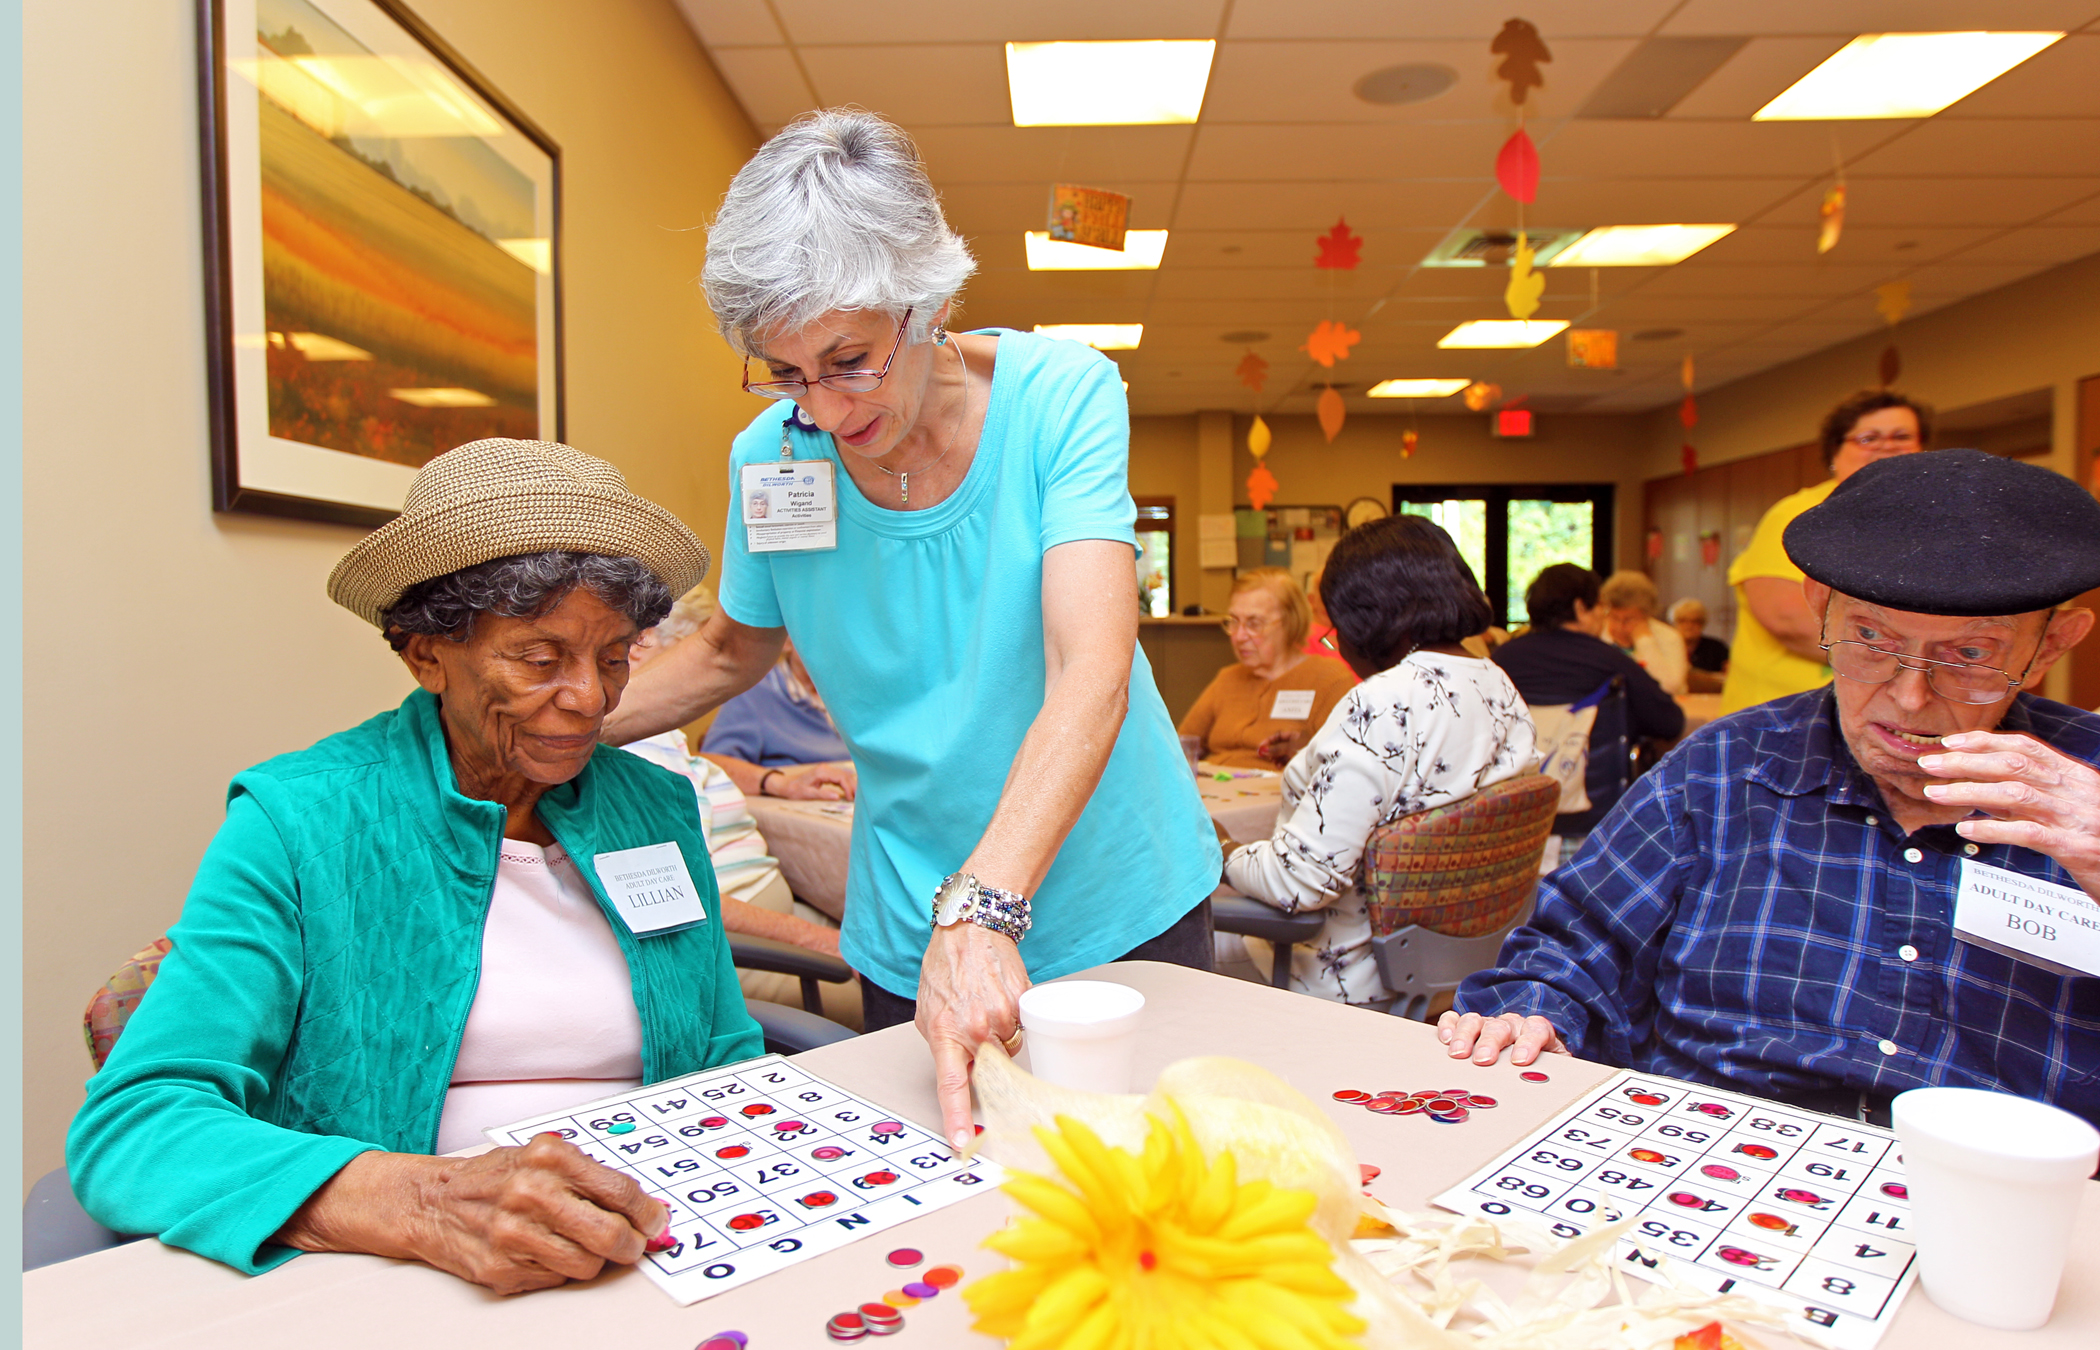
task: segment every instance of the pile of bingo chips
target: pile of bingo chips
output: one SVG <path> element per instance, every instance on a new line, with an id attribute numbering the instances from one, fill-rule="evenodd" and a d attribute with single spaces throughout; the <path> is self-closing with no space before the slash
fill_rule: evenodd
<path id="1" fill-rule="evenodd" d="M 889 1336 L 904 1329 L 904 1309 L 934 1297 L 960 1283 L 965 1273 L 960 1266 L 946 1263 L 926 1270 L 921 1277 L 883 1295 L 881 1300 L 862 1303 L 852 1309 L 831 1315 L 826 1326 L 827 1335 L 835 1342 L 855 1342 L 870 1336 Z M 699 1343 L 695 1350 L 746 1350 L 748 1339 L 744 1332 L 734 1330 L 719 1332 Z M 888 1253 L 885 1260 L 893 1268 L 908 1271 L 925 1263 L 923 1252 L 913 1248 L 898 1248 Z"/>
<path id="2" fill-rule="evenodd" d="M 1334 1100 L 1363 1107 L 1376 1114 L 1403 1116 L 1421 1114 L 1438 1123 L 1463 1123 L 1474 1109 L 1493 1109 L 1499 1104 L 1494 1097 L 1459 1089 L 1409 1091 L 1391 1090 L 1375 1093 L 1346 1089 L 1332 1093 Z"/>

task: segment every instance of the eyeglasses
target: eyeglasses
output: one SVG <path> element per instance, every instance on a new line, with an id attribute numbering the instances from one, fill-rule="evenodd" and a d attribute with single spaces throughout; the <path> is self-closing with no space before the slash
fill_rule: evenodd
<path id="1" fill-rule="evenodd" d="M 890 370 L 913 312 L 908 309 L 899 325 L 891 352 L 879 370 L 861 370 L 841 372 L 820 376 L 814 382 L 797 379 L 753 382 L 750 377 L 750 361 L 745 364 L 742 387 L 747 392 L 773 399 L 796 399 L 806 395 L 812 382 L 837 392 L 858 393 L 871 392 L 880 386 Z"/>
<path id="2" fill-rule="evenodd" d="M 1933 692 L 1952 701 L 1975 705 L 1988 705 L 2021 688 L 2039 654 L 2040 646 L 2019 675 L 1985 665 L 1942 661 L 1921 657 L 1910 657 L 1853 640 L 1821 643 L 1832 671 L 1839 676 L 1859 683 L 1882 684 L 1896 679 L 1902 669 L 1921 671 Z"/>
<path id="3" fill-rule="evenodd" d="M 1909 431 L 1880 432 L 1875 429 L 1846 436 L 1845 440 L 1871 453 L 1886 450 L 1890 452 L 1902 452 L 1919 444 L 1919 436 Z"/>
<path id="4" fill-rule="evenodd" d="M 1228 614 L 1223 621 L 1223 628 L 1228 633 L 1239 631 L 1251 637 L 1258 637 L 1266 631 L 1269 625 L 1267 620 L 1258 616 L 1243 618 Z"/>

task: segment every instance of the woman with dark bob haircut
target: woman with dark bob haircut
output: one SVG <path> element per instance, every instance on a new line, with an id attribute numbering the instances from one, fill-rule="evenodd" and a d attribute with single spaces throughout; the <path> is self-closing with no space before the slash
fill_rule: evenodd
<path id="1" fill-rule="evenodd" d="M 1363 858 L 1370 833 L 1400 817 L 1449 804 L 1529 769 L 1535 759 L 1533 725 L 1515 687 L 1495 664 L 1469 655 L 1460 644 L 1490 626 L 1491 612 L 1470 569 L 1442 528 L 1421 517 L 1398 516 L 1361 525 L 1341 537 L 1326 562 L 1320 588 L 1342 658 L 1362 679 L 1283 772 L 1283 810 L 1270 839 L 1235 848 L 1226 859 L 1225 880 L 1236 890 L 1289 913 L 1325 909 L 1328 917 L 1319 941 L 1297 948 L 1290 986 L 1303 993 L 1383 1010 L 1393 1001 L 1373 958 Z"/>
<path id="2" fill-rule="evenodd" d="M 686 780 L 598 740 L 627 683 L 630 648 L 708 568 L 706 549 L 671 512 L 630 492 L 614 466 L 559 444 L 493 438 L 442 453 L 415 476 L 401 514 L 354 546 L 329 577 L 328 595 L 384 635 L 418 686 L 394 710 L 237 775 L 156 979 L 92 1080 L 67 1142 L 71 1181 L 85 1210 L 118 1233 L 150 1234 L 253 1275 L 306 1251 L 358 1252 L 423 1262 L 505 1294 L 559 1284 L 673 1245 L 666 1205 L 554 1133 L 469 1158 L 433 1156 L 483 1142 L 482 1129 L 564 1111 L 625 1089 L 761 1054 L 763 1037 L 741 1001 L 693 789 Z M 645 883 L 651 909 L 629 905 Z"/>

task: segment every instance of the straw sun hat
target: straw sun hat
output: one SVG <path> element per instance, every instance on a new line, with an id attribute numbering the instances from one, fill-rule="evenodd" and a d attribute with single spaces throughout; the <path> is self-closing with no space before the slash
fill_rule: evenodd
<path id="1" fill-rule="evenodd" d="M 643 563 L 678 596 L 697 584 L 709 569 L 710 555 L 690 529 L 668 510 L 628 491 L 623 475 L 610 464 L 560 443 L 494 438 L 465 444 L 434 458 L 419 471 L 408 490 L 402 514 L 372 532 L 340 560 L 326 584 L 329 597 L 375 626 L 409 586 L 475 565 L 519 554 L 554 550 L 633 558 Z"/>

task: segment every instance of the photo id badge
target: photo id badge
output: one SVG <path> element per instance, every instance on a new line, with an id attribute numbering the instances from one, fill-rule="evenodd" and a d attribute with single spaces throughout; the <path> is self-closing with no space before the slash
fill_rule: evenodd
<path id="1" fill-rule="evenodd" d="M 617 913 L 638 938 L 679 931 L 706 922 L 708 917 L 678 845 L 670 842 L 596 854 L 593 860 L 600 882 Z"/>
<path id="2" fill-rule="evenodd" d="M 805 460 L 781 459 L 744 465 L 739 474 L 739 509 L 747 534 L 747 550 L 753 553 L 836 549 L 837 543 L 837 509 L 833 461 L 826 459 Z"/>

